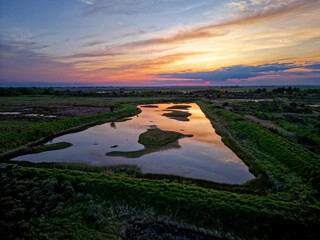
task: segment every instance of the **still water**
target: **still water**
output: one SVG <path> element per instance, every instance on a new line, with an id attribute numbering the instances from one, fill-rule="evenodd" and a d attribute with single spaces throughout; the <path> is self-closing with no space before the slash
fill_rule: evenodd
<path id="1" fill-rule="evenodd" d="M 13 160 L 25 160 L 33 162 L 80 162 L 100 166 L 107 165 L 130 164 L 139 166 L 143 172 L 181 175 L 188 177 L 204 179 L 219 182 L 241 184 L 255 177 L 248 171 L 248 167 L 239 159 L 235 153 L 222 143 L 221 138 L 215 131 L 210 122 L 206 117 L 197 104 L 191 102 L 189 109 L 179 110 L 174 111 L 183 111 L 191 113 L 191 116 L 182 118 L 171 118 L 161 115 L 170 112 L 166 109 L 176 104 L 154 104 L 154 109 L 147 106 L 139 106 L 142 111 L 139 115 L 132 117 L 130 121 L 107 123 L 89 128 L 87 130 L 58 137 L 48 143 L 69 142 L 74 145 L 65 149 L 20 156 Z M 104 155 L 108 152 L 115 151 L 136 151 L 144 148 L 144 146 L 138 143 L 139 135 L 151 128 L 158 128 L 162 130 L 173 131 L 179 132 L 185 134 L 193 134 L 192 138 L 183 138 L 178 141 L 180 148 L 173 148 L 147 154 L 138 158 L 113 157 Z"/>

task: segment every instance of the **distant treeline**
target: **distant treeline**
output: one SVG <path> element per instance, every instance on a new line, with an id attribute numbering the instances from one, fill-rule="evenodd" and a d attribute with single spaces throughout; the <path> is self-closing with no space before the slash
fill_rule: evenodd
<path id="1" fill-rule="evenodd" d="M 236 98 L 240 98 L 238 99 L 245 98 L 258 98 L 256 99 L 263 98 L 288 97 L 289 98 L 296 96 L 302 97 L 309 96 L 318 96 L 320 93 L 320 88 L 311 88 L 303 89 L 297 87 L 293 87 L 289 86 L 289 87 L 266 88 L 246 89 L 242 91 L 236 90 L 238 91 L 227 90 L 219 92 L 216 96 L 216 97 L 221 98 L 231 98 L 229 99 Z"/>
<path id="2" fill-rule="evenodd" d="M 55 95 L 59 96 L 64 95 L 83 96 L 91 96 L 97 94 L 97 92 L 95 91 L 80 91 L 82 90 L 76 91 L 70 91 L 69 89 L 63 90 L 59 90 L 52 88 L 35 88 L 37 87 L 25 88 L 26 87 L 16 88 L 11 87 L 9 88 L 0 88 L 0 96 L 10 96 L 29 95 Z"/>
<path id="3" fill-rule="evenodd" d="M 135 96 L 139 97 L 166 96 L 173 96 L 184 95 L 184 91 L 172 90 L 168 91 L 154 90 L 126 90 L 122 88 L 111 90 L 75 90 L 65 89 L 43 88 L 38 88 L 34 87 L 28 88 L 20 87 L 22 88 L 16 88 L 10 87 L 12 88 L 0 88 L 0 96 L 9 96 L 32 95 L 45 95 L 68 96 L 98 96 L 121 97 Z"/>
<path id="4" fill-rule="evenodd" d="M 287 95 L 294 95 L 305 96 L 309 94 L 320 94 L 320 88 L 314 88 L 302 89 L 290 86 L 288 87 L 266 88 L 254 88 L 250 89 L 246 88 L 239 91 L 216 89 L 213 88 L 209 89 L 191 89 L 187 91 L 174 89 L 161 90 L 155 89 L 156 90 L 130 89 L 121 88 L 109 90 L 105 89 L 83 90 L 58 89 L 54 88 L 41 88 L 33 87 L 29 88 L 25 87 L 13 88 L 14 87 L 6 88 L 0 88 L 0 96 L 8 96 L 31 95 L 44 95 L 67 96 L 97 96 L 120 97 L 143 97 L 166 96 L 200 97 L 215 98 L 245 98 L 249 97 L 253 98 L 272 97 Z"/>

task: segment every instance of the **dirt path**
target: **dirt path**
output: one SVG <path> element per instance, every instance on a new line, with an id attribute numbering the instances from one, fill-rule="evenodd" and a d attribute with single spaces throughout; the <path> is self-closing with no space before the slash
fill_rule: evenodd
<path id="1" fill-rule="evenodd" d="M 296 136 L 294 132 L 287 131 L 271 122 L 266 120 L 263 120 L 251 115 L 244 115 L 245 118 L 264 127 L 268 128 L 272 128 L 275 129 L 280 132 L 284 135 L 290 137 Z"/>

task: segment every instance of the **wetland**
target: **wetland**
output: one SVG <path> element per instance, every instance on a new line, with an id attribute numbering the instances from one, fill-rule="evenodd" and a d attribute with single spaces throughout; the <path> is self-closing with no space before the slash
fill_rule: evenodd
<path id="1" fill-rule="evenodd" d="M 23 155 L 15 158 L 14 160 L 37 162 L 78 162 L 98 166 L 106 166 L 124 164 L 138 166 L 142 172 L 149 173 L 169 174 L 202 179 L 218 182 L 237 184 L 242 184 L 254 177 L 240 158 L 221 141 L 221 137 L 217 134 L 209 121 L 196 103 L 180 104 L 167 103 L 138 106 L 143 112 L 124 121 L 112 122 L 94 126 L 80 132 L 68 134 L 55 138 L 46 144 L 56 144 L 62 142 L 70 143 L 69 147 L 63 149 Z"/>

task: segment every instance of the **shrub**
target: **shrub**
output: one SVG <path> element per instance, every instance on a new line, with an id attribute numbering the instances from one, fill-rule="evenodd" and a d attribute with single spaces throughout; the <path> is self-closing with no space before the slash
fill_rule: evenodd
<path id="1" fill-rule="evenodd" d="M 104 210 L 101 205 L 89 205 L 88 209 L 85 213 L 84 215 L 85 219 L 92 223 L 99 225 L 101 225 L 100 226 L 105 224 L 104 211 Z"/>

